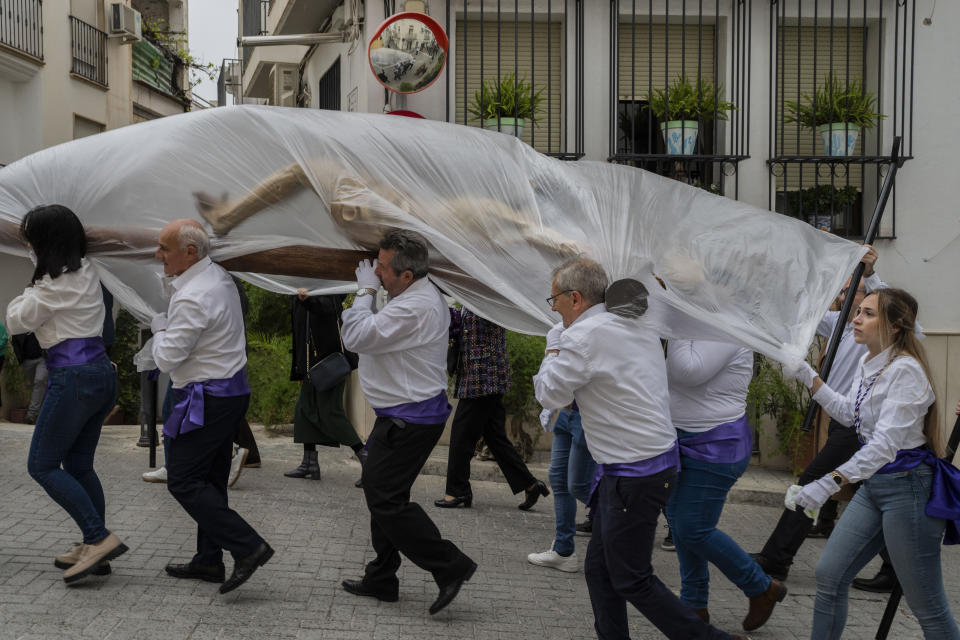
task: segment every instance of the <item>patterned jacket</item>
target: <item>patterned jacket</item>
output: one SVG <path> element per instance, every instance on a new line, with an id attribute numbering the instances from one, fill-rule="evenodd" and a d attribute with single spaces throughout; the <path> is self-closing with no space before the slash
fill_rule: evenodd
<path id="1" fill-rule="evenodd" d="M 455 398 L 472 398 L 505 393 L 510 390 L 510 369 L 506 351 L 506 338 L 505 329 L 478 316 L 466 309 L 460 310 L 452 309 L 451 338 L 460 342 L 460 356 L 456 374 Z"/>

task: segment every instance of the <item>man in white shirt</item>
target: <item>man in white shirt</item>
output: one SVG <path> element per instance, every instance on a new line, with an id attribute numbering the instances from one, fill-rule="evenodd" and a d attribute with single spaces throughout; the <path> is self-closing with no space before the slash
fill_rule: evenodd
<path id="1" fill-rule="evenodd" d="M 377 557 L 367 565 L 363 579 L 342 581 L 345 591 L 390 602 L 398 600 L 400 553 L 431 574 L 441 591 L 428 611 L 433 615 L 449 604 L 474 572 L 477 565 L 450 541 L 443 539 L 437 527 L 418 504 L 410 502 L 410 488 L 439 439 L 451 409 L 447 399 L 446 357 L 450 316 L 445 302 L 436 287 L 427 279 L 428 252 L 425 240 L 413 231 L 393 230 L 384 235 L 375 263 L 364 260 L 357 270 L 358 290 L 352 307 L 343 312 L 341 330 L 344 347 L 359 354 L 358 372 L 360 384 L 377 417 L 367 442 L 368 458 L 362 472 L 363 489 L 371 517 L 371 539 Z M 381 283 L 391 299 L 379 312 L 375 308 L 375 297 Z"/>
<path id="2" fill-rule="evenodd" d="M 596 633 L 601 640 L 630 638 L 626 602 L 631 603 L 668 638 L 685 640 L 732 637 L 705 622 L 654 575 L 651 560 L 658 517 L 672 491 L 680 462 L 675 431 L 671 422 L 665 365 L 660 339 L 644 318 L 625 318 L 606 311 L 604 299 L 608 279 L 602 267 L 591 260 L 579 257 L 556 268 L 548 302 L 563 318 L 547 335 L 547 353 L 534 380 L 535 395 L 544 409 L 560 409 L 575 400 L 580 410 L 585 438 L 592 457 L 597 461 L 600 478 L 590 499 L 594 509 L 593 530 L 586 557 L 584 570 L 594 612 Z"/>
<path id="3" fill-rule="evenodd" d="M 821 509 L 818 523 L 815 530 L 812 520 L 802 513 L 785 509 L 760 553 L 753 556 L 766 573 L 780 580 L 785 580 L 794 557 L 807 537 L 829 537 L 837 516 L 837 502 L 831 499 Z M 867 292 L 888 287 L 875 273 L 875 263 L 879 254 L 871 246 L 863 259 L 865 266 L 863 278 L 854 294 L 854 302 L 847 317 L 827 383 L 838 392 L 846 393 L 852 385 L 862 357 L 867 351 L 867 346 L 854 342 L 852 319 Z M 802 486 L 817 480 L 850 459 L 861 447 L 856 431 L 832 419 L 829 423 L 827 439 L 823 447 L 798 477 L 798 484 Z M 840 318 L 840 311 L 828 311 L 818 325 L 817 334 L 830 338 Z M 837 299 L 841 305 L 849 293 L 849 279 Z"/>
<path id="4" fill-rule="evenodd" d="M 157 316 L 151 324 L 153 336 L 152 355 L 160 371 L 171 373 L 175 407 L 164 425 L 164 435 L 171 438 L 167 460 L 168 490 L 198 524 L 197 553 L 188 564 L 168 564 L 165 572 L 174 577 L 221 583 L 220 592 L 224 594 L 238 587 L 273 556 L 273 549 L 228 505 L 227 488 L 234 434 L 248 407 L 250 390 L 245 371 L 246 358 L 244 330 L 239 294 L 228 273 L 208 257 L 209 240 L 203 227 L 195 221 L 185 219 L 172 221 L 161 231 L 156 257 L 161 260 L 172 291 L 168 313 Z M 222 558 L 224 548 L 232 554 L 235 562 L 232 576 L 224 582 L 225 570 Z"/>

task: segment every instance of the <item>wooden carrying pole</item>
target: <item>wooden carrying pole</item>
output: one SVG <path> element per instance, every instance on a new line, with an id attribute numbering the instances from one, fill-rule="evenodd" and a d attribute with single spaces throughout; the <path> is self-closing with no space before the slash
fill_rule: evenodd
<path id="1" fill-rule="evenodd" d="M 902 587 L 896 575 L 894 575 L 894 586 L 889 598 L 883 615 L 875 637 L 876 640 L 886 640 L 888 636 L 891 626 L 903 594 Z M 949 439 L 946 451 L 943 459 L 951 464 L 960 442 L 960 416 L 958 416 Z"/>
<path id="2" fill-rule="evenodd" d="M 901 136 L 894 137 L 888 172 L 885 177 L 877 204 L 864 239 L 864 244 L 872 244 L 878 232 L 883 213 L 888 199 L 893 187 L 897 171 L 903 162 L 900 157 Z M 828 343 L 828 348 L 819 373 L 820 378 L 826 382 L 831 370 L 847 318 L 853 305 L 855 296 L 847 295 L 845 299 L 832 334 Z M 801 429 L 805 432 L 809 432 L 813 426 L 817 409 L 817 402 L 811 398 Z M 866 266 L 861 262 L 856 267 L 850 280 L 849 291 L 856 291 Z"/>

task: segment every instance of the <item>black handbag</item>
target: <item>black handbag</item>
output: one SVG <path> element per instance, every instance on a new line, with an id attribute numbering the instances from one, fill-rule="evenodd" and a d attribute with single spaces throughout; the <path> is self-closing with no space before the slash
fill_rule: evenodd
<path id="1" fill-rule="evenodd" d="M 309 362 L 311 349 L 310 341 L 311 331 L 308 312 L 307 317 L 307 371 L 306 376 L 309 381 L 318 392 L 326 392 L 334 387 L 350 374 L 352 368 L 344 352 L 345 351 L 341 335 L 340 339 L 341 351 L 329 354 L 311 367 Z M 340 332 L 340 325 L 338 320 L 338 336 Z"/>

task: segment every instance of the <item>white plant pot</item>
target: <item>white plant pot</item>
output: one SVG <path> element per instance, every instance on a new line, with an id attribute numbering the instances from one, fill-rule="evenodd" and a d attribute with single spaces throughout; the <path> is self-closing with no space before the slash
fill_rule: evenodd
<path id="1" fill-rule="evenodd" d="M 820 125 L 816 128 L 821 135 L 825 155 L 834 156 L 847 156 L 854 155 L 860 128 L 854 124 L 846 123 L 833 123 Z"/>
<path id="2" fill-rule="evenodd" d="M 682 121 L 669 121 L 661 124 L 660 127 L 663 134 L 667 154 L 684 155 L 693 155 L 698 135 L 699 126 L 697 121 L 680 120 Z"/>
<path id="3" fill-rule="evenodd" d="M 484 129 L 497 131 L 520 138 L 522 137 L 525 124 L 525 119 L 521 118 L 496 118 L 484 120 Z"/>

